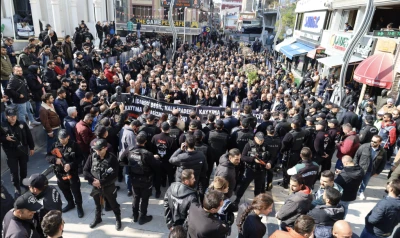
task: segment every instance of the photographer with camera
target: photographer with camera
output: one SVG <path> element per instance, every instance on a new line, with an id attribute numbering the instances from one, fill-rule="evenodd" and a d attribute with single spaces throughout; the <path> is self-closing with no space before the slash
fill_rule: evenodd
<path id="1" fill-rule="evenodd" d="M 81 218 L 84 216 L 82 205 L 82 196 L 80 188 L 81 188 L 80 180 L 78 174 L 78 166 L 83 160 L 82 153 L 77 143 L 71 140 L 70 141 L 70 137 L 65 129 L 61 129 L 58 134 L 58 139 L 52 146 L 51 151 L 46 155 L 46 159 L 50 164 L 54 164 L 54 173 L 57 178 L 57 183 L 64 196 L 67 201 L 67 205 L 62 209 L 63 214 L 64 213 L 74 208 L 77 206 L 78 217 Z"/>
<path id="2" fill-rule="evenodd" d="M 15 198 L 19 197 L 21 193 L 21 189 L 22 181 L 27 175 L 27 164 L 29 157 L 33 155 L 35 146 L 31 132 L 27 124 L 24 122 L 17 121 L 17 111 L 13 108 L 7 108 L 5 112 L 7 120 L 2 122 L 1 126 L 0 135 L 1 142 L 5 153 L 7 158 L 7 164 L 10 169 L 11 181 L 15 189 Z"/>
<path id="3" fill-rule="evenodd" d="M 97 224 L 102 223 L 101 214 L 103 199 L 106 199 L 109 203 L 116 217 L 116 223 L 115 227 L 117 231 L 121 229 L 121 213 L 120 206 L 116 200 L 117 194 L 117 190 L 115 184 L 117 177 L 119 166 L 117 157 L 112 153 L 107 150 L 107 141 L 104 139 L 100 139 L 91 147 L 95 152 L 89 156 L 84 167 L 83 174 L 85 178 L 93 187 L 90 195 L 93 197 L 96 206 L 95 213 L 95 220 L 90 224 L 90 228 L 94 228 Z"/>
<path id="4" fill-rule="evenodd" d="M 151 221 L 153 217 L 151 215 L 147 215 L 147 210 L 150 196 L 152 192 L 153 182 L 154 175 L 160 171 L 161 162 L 159 161 L 160 157 L 159 155 L 154 155 L 145 148 L 146 140 L 147 142 L 146 135 L 141 131 L 136 137 L 136 146 L 127 149 L 121 154 L 119 160 L 121 164 L 128 167 L 133 189 L 133 201 L 132 205 L 133 215 L 133 222 L 137 222 L 142 225 Z M 139 215 L 139 210 L 140 212 L 140 218 Z"/>
<path id="5" fill-rule="evenodd" d="M 254 195 L 256 196 L 261 193 L 265 193 L 265 184 L 266 170 L 271 169 L 274 162 L 270 160 L 269 153 L 264 143 L 264 134 L 261 132 L 257 132 L 254 138 L 254 140 L 250 140 L 245 146 L 243 150 L 241 159 L 245 162 L 245 167 L 246 167 L 244 176 L 239 188 L 236 194 L 235 204 L 239 204 L 241 198 L 244 194 L 246 190 L 250 183 L 254 180 L 255 187 L 254 190 Z"/>

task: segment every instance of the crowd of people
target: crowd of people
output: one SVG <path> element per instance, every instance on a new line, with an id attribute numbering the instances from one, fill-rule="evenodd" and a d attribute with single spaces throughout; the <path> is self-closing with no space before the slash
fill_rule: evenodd
<path id="1" fill-rule="evenodd" d="M 283 178 L 279 185 L 289 192 L 282 208 L 275 213 L 281 228 L 270 237 L 352 237 L 351 227 L 344 221 L 350 204 L 357 199 L 366 200 L 365 190 L 371 178 L 380 174 L 388 163 L 391 167 L 386 190 L 388 195 L 377 204 L 366 217 L 362 237 L 389 237 L 400 221 L 400 152 L 400 107 L 389 97 L 383 104 L 368 94 L 357 106 L 360 87 L 355 83 L 347 85 L 345 95 L 340 105 L 331 102 L 333 90 L 339 87 L 335 76 L 321 77 L 318 71 L 310 67 L 300 83 L 296 83 L 291 70 L 286 71 L 273 52 L 262 49 L 261 43 L 257 41 L 251 54 L 245 54 L 239 44 L 229 39 L 207 39 L 199 46 L 185 42 L 180 43 L 174 58 L 167 58 L 168 40 L 154 33 L 138 35 L 131 31 L 124 40 L 116 33 L 115 26 L 98 23 L 96 27 L 99 46 L 93 46 L 94 38 L 82 20 L 73 37 L 67 35 L 61 42 L 49 24 L 39 37 L 39 44 L 33 37 L 18 58 L 13 49 L 13 39 L 7 38 L 1 48 L 1 81 L 2 89 L 1 114 L 1 139 L 14 188 L 15 204 L 10 203 L 4 218 L 3 237 L 59 237 L 64 225 L 61 215 L 75 208 L 80 219 L 84 216 L 80 179 L 82 175 L 93 187 L 91 194 L 95 203 L 95 218 L 89 227 L 94 228 L 102 221 L 102 210 L 114 212 L 116 220 L 115 229 L 121 230 L 121 210 L 116 196 L 123 190 L 115 183 L 125 181 L 127 197 L 133 197 L 132 208 L 133 222 L 143 225 L 153 219 L 147 212 L 150 195 L 161 199 L 161 187 L 168 188 L 163 198 L 166 224 L 172 237 L 227 237 L 234 226 L 238 227 L 239 237 L 264 237 L 267 228 L 260 218 L 271 213 L 273 206 L 273 175 L 282 172 Z M 125 109 L 131 95 L 141 95 L 165 102 L 226 108 L 223 116 L 209 114 L 204 124 L 195 110 L 190 113 L 189 120 L 185 120 L 177 109 L 158 118 L 152 114 L 152 106 L 144 105 L 142 114 L 136 115 Z M 35 143 L 30 128 L 40 125 L 44 128 L 47 138 L 45 159 L 53 166 L 58 188 L 49 185 L 45 175 L 34 174 L 27 178 L 28 157 L 34 154 Z M 254 182 L 254 199 L 250 204 L 241 200 L 250 182 Z M 243 69 L 248 63 L 256 67 L 257 79 L 251 83 Z M 135 51 L 134 56 L 121 63 L 121 52 Z M 252 111 L 261 112 L 263 121 L 259 123 Z M 117 61 L 112 65 L 104 59 L 117 56 Z M 331 169 L 333 157 L 337 157 L 336 165 Z M 63 207 L 59 189 L 67 204 Z M 21 186 L 27 192 L 22 194 Z"/>

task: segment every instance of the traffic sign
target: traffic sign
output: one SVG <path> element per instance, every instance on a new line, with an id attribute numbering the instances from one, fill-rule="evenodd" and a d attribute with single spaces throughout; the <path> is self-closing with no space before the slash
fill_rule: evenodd
<path id="1" fill-rule="evenodd" d="M 210 33 L 211 29 L 210 27 L 206 27 L 206 32 L 209 33 Z"/>

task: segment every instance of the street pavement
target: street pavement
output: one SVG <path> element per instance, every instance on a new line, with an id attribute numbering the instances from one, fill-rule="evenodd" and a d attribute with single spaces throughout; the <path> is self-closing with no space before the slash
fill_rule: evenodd
<path id="1" fill-rule="evenodd" d="M 168 237 L 169 232 L 166 227 L 164 215 L 163 202 L 162 198 L 167 188 L 162 188 L 162 195 L 160 199 L 156 199 L 153 195 L 149 202 L 148 214 L 153 216 L 153 221 L 141 226 L 132 222 L 132 197 L 127 197 L 126 192 L 126 185 L 122 183 L 117 183 L 121 188 L 118 192 L 117 201 L 121 204 L 122 218 L 122 227 L 121 231 L 115 231 L 115 217 L 112 211 L 106 212 L 104 211 L 102 216 L 103 222 L 94 229 L 90 229 L 89 224 L 93 221 L 95 208 L 93 198 L 89 195 L 92 187 L 81 176 L 81 189 L 83 197 L 83 207 L 85 214 L 84 218 L 79 219 L 75 209 L 62 215 L 66 223 L 64 229 L 63 237 L 70 238 L 88 238 L 93 237 L 97 238 L 114 237 L 122 238 L 127 237 L 137 237 L 164 238 Z M 365 201 L 357 200 L 351 203 L 349 207 L 349 212 L 345 220 L 351 223 L 354 233 L 360 235 L 364 227 L 364 218 L 380 199 L 385 195 L 384 188 L 388 171 L 388 167 L 378 176 L 372 178 L 366 190 L 365 194 L 367 198 Z M 281 180 L 281 175 L 275 175 L 272 192 L 275 203 L 273 211 L 268 217 L 263 217 L 262 221 L 267 224 L 268 230 L 266 237 L 269 237 L 274 231 L 278 229 L 278 223 L 274 213 L 280 209 L 288 195 L 288 191 L 278 186 L 277 182 Z M 37 127 L 33 130 L 35 137 L 35 141 L 41 146 L 37 146 L 35 154 L 30 159 L 28 166 L 28 175 L 42 172 L 49 166 L 45 159 L 45 135 L 41 134 L 42 128 Z M 6 159 L 2 152 L 1 163 L 2 168 L 1 173 L 2 179 L 8 191 L 13 194 L 13 188 L 11 184 L 9 171 L 4 162 Z M 243 197 L 241 202 L 250 202 L 253 198 L 253 184 L 251 184 Z M 57 186 L 56 179 L 53 173 L 48 176 L 50 185 Z M 233 225 L 230 237 L 237 237 L 237 226 Z M 315 188 L 320 187 L 317 182 Z M 63 206 L 66 205 L 63 197 Z"/>

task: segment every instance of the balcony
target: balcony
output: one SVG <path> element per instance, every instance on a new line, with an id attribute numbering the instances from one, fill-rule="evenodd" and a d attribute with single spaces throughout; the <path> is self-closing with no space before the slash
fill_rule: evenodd
<path id="1" fill-rule="evenodd" d="M 277 14 L 278 2 L 265 0 L 260 0 L 258 3 L 258 10 L 260 13 L 267 14 Z"/>

